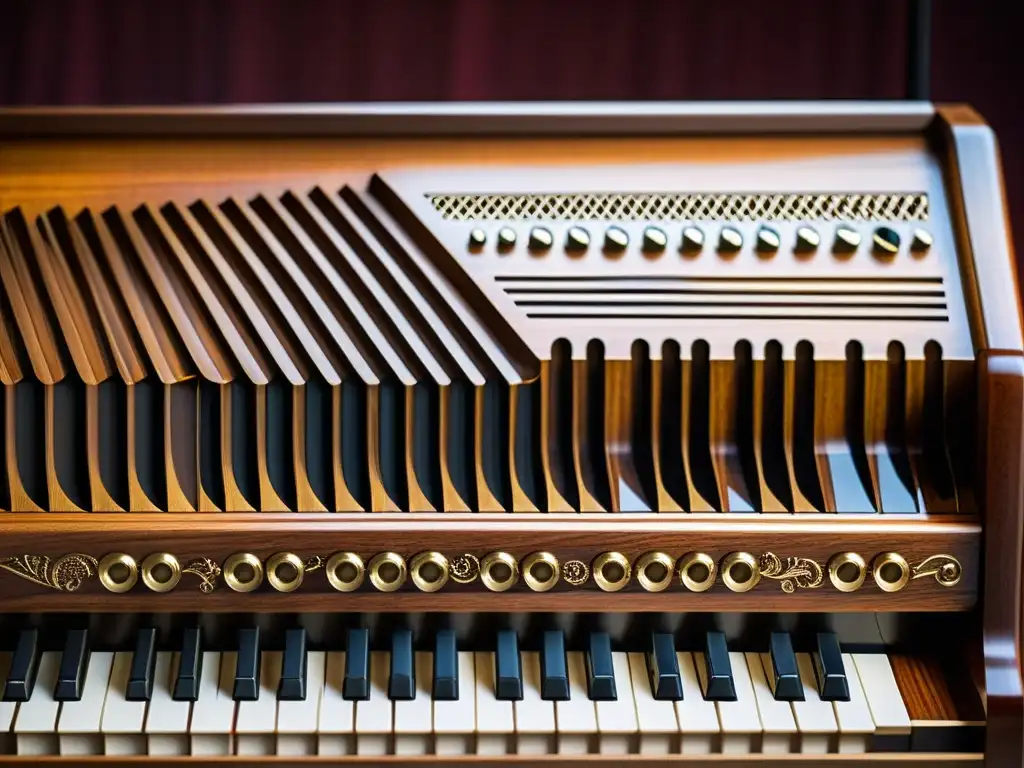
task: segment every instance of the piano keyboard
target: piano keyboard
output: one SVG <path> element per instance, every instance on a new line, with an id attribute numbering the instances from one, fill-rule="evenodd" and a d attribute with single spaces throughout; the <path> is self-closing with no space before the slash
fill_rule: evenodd
<path id="1" fill-rule="evenodd" d="M 952 695 L 941 672 L 924 660 L 881 653 L 842 653 L 835 635 L 821 632 L 811 652 L 794 652 L 788 635 L 776 632 L 763 652 L 731 650 L 720 632 L 707 632 L 701 648 L 678 650 L 672 634 L 652 634 L 645 651 L 616 651 L 606 633 L 591 632 L 581 650 L 569 649 L 562 631 L 546 631 L 537 649 L 521 649 L 515 632 L 500 631 L 489 650 L 460 650 L 451 631 L 438 631 L 426 645 L 414 646 L 410 630 L 393 632 L 388 649 L 371 648 L 367 629 L 350 629 L 338 650 L 307 650 L 305 629 L 288 630 L 282 648 L 262 648 L 259 629 L 240 629 L 234 651 L 204 649 L 198 630 L 186 631 L 177 650 L 156 650 L 154 631 L 140 631 L 133 651 L 89 651 L 84 629 L 68 633 L 63 651 L 39 651 L 37 631 L 23 630 L 12 653 L 0 654 L 0 678 L 5 681 L 0 713 L 2 753 L 27 756 L 180 756 L 587 755 L 748 754 L 978 751 L 984 735 L 983 718 L 971 719 L 965 697 Z"/>

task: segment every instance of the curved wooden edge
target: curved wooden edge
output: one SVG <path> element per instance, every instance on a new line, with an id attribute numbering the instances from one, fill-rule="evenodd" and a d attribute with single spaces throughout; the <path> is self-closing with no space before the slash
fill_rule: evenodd
<path id="1" fill-rule="evenodd" d="M 986 351 L 979 356 L 979 455 L 981 506 L 985 511 L 983 569 L 983 648 L 987 705 L 986 757 L 988 764 L 995 766 L 1021 765 L 1024 761 L 1024 682 L 1022 678 L 1022 549 L 1024 545 L 1024 446 L 1021 441 L 1024 428 L 1024 353 L 1017 351 Z"/>

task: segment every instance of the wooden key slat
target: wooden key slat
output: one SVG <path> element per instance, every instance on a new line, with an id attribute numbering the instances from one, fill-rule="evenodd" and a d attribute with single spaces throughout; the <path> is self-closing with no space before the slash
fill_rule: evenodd
<path id="1" fill-rule="evenodd" d="M 753 401 L 752 408 L 753 430 L 753 460 L 759 486 L 760 511 L 768 513 L 782 513 L 788 510 L 770 486 L 765 469 L 765 443 L 767 435 L 766 420 L 770 417 L 766 412 L 769 406 L 766 400 L 766 388 L 768 384 L 766 380 L 765 360 L 756 358 L 753 362 Z"/>
<path id="2" fill-rule="evenodd" d="M 542 361 L 540 379 L 541 412 L 540 443 L 547 504 L 547 512 L 569 512 L 576 511 L 572 505 L 565 497 L 565 488 L 559 486 L 560 480 L 568 474 L 567 465 L 571 467 L 570 458 L 571 450 L 570 446 L 562 446 L 556 421 L 560 411 L 568 409 L 571 414 L 571 403 L 559 404 L 555 379 L 556 371 L 554 361 Z"/>
<path id="3" fill-rule="evenodd" d="M 544 506 L 545 491 L 550 489 L 547 465 L 547 431 L 544 426 L 545 410 L 540 404 L 545 400 L 546 386 L 543 376 L 534 381 L 511 386 L 509 393 L 509 473 L 513 512 L 539 512 Z M 533 489 L 534 497 L 527 493 L 527 488 Z M 535 420 L 533 415 L 539 410 L 539 418 Z"/>
<path id="4" fill-rule="evenodd" d="M 654 481 L 657 497 L 655 501 L 657 512 L 683 512 L 684 509 L 669 490 L 665 480 L 667 473 L 673 472 L 677 474 L 682 471 L 682 463 L 677 467 L 665 463 L 663 472 L 662 452 L 669 447 L 662 442 L 662 435 L 669 417 L 666 412 L 667 401 L 663 394 L 665 365 L 662 359 L 652 360 L 650 388 L 651 410 L 650 416 L 651 420 L 652 462 Z M 681 442 L 676 440 L 677 445 Z"/>
<path id="5" fill-rule="evenodd" d="M 339 384 L 331 387 L 331 419 L 332 473 L 334 494 L 333 509 L 338 512 L 362 512 L 367 510 L 355 497 L 346 476 L 342 432 L 343 428 L 351 432 L 356 431 L 356 426 L 347 424 L 343 418 L 343 406 L 342 399 L 344 395 L 343 387 Z M 368 439 L 363 441 L 363 445 L 369 447 Z M 365 481 L 369 482 L 368 472 Z M 355 472 L 354 468 L 348 470 Z"/>
<path id="6" fill-rule="evenodd" d="M 918 511 L 916 503 L 916 488 L 908 488 L 895 463 L 893 453 L 903 449 L 891 444 L 894 438 L 889 429 L 892 405 L 890 392 L 895 364 L 889 361 L 870 360 L 865 362 L 864 411 L 864 441 L 869 469 L 880 511 L 895 513 L 913 513 Z"/>
<path id="7" fill-rule="evenodd" d="M 460 385 L 465 386 L 464 382 L 453 382 L 450 386 L 438 388 L 439 404 L 438 455 L 443 506 L 444 511 L 457 512 L 470 512 L 469 500 L 474 496 L 472 487 L 465 487 L 465 491 L 460 492 L 453 471 L 457 473 L 459 481 L 463 482 L 468 478 L 469 466 L 475 464 L 475 456 L 471 452 L 468 457 L 460 448 L 470 443 L 466 431 L 458 429 L 460 421 L 467 416 L 473 418 L 475 411 L 475 405 L 467 410 L 464 400 L 460 402 L 459 398 L 468 393 L 457 391 Z M 461 414 L 456 411 L 462 409 Z"/>
<path id="8" fill-rule="evenodd" d="M 695 370 L 694 361 L 690 359 L 682 360 L 681 414 L 682 422 L 681 437 L 683 465 L 687 483 L 689 498 L 689 512 L 705 512 L 722 511 L 716 507 L 717 500 L 708 499 L 698 488 L 695 476 L 695 468 L 699 466 L 699 458 L 695 454 L 695 450 L 708 451 L 708 444 L 698 448 L 697 441 L 692 434 L 696 428 L 696 419 L 708 419 L 707 410 L 698 406 L 694 401 L 695 378 L 698 374 Z"/>
<path id="9" fill-rule="evenodd" d="M 652 482 L 651 478 L 642 479 L 637 460 L 644 460 L 634 454 L 643 448 L 634 441 L 635 426 L 640 414 L 638 399 L 648 397 L 649 390 L 638 391 L 636 384 L 636 367 L 644 363 L 635 356 L 632 360 L 610 360 L 605 362 L 605 430 L 604 439 L 608 478 L 612 510 L 616 512 L 650 512 L 657 508 L 657 498 L 649 498 Z M 649 439 L 647 449 L 651 447 Z"/>
<path id="10" fill-rule="evenodd" d="M 572 465 L 575 475 L 579 512 L 590 512 L 621 511 L 616 489 L 611 490 L 610 511 L 599 500 L 598 479 L 597 475 L 603 468 L 595 466 L 593 449 L 595 442 L 608 450 L 608 430 L 616 428 L 612 421 L 618 418 L 610 409 L 613 405 L 608 392 L 617 389 L 617 383 L 610 381 L 605 372 L 605 396 L 601 406 L 603 411 L 604 431 L 595 423 L 590 409 L 592 400 L 601 395 L 592 391 L 590 378 L 592 365 L 601 362 L 586 360 L 571 360 L 572 391 Z M 607 457 L 609 480 L 612 476 L 612 458 Z"/>
<path id="11" fill-rule="evenodd" d="M 797 463 L 799 459 L 798 432 L 798 409 L 806 408 L 806 404 L 799 402 L 797 394 L 797 360 L 785 359 L 783 363 L 784 389 L 784 440 L 794 507 L 793 512 L 805 512 L 809 513 L 818 511 L 814 505 L 807 497 L 801 485 L 801 476 L 797 469 Z M 820 481 L 817 476 L 815 464 L 815 483 L 820 489 Z"/>
<path id="12" fill-rule="evenodd" d="M 86 511 L 68 495 L 61 481 L 62 469 L 68 466 L 69 462 L 79 460 L 87 446 L 84 434 L 74 434 L 76 425 L 73 420 L 73 414 L 63 412 L 58 416 L 58 408 L 67 409 L 69 405 L 65 400 L 84 393 L 84 389 L 79 392 L 68 391 L 74 387 L 69 377 L 57 384 L 45 386 L 45 423 L 46 467 L 48 494 L 48 509 L 54 512 L 81 512 Z M 68 457 L 69 452 L 77 454 L 77 458 Z M 80 439 L 78 445 L 72 445 L 76 437 Z M 58 404 L 58 397 L 65 401 Z M 64 391 L 58 393 L 58 388 Z"/>
<path id="13" fill-rule="evenodd" d="M 509 402 L 512 390 L 503 382 L 492 380 L 485 385 L 473 387 L 473 462 L 475 475 L 476 503 L 479 512 L 496 512 L 511 511 L 513 498 L 512 481 L 515 465 L 511 450 L 512 434 Z M 499 496 L 508 500 L 504 504 Z M 518 477 L 514 485 L 518 488 Z"/>

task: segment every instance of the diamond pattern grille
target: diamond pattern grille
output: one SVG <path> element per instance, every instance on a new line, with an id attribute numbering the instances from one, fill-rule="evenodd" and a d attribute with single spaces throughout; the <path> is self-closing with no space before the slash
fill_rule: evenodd
<path id="1" fill-rule="evenodd" d="M 698 221 L 705 220 L 760 221 L 925 221 L 928 217 L 928 196 L 916 193 L 861 194 L 551 194 L 529 195 L 426 195 L 444 219 L 465 221 L 474 220 L 521 221 L 526 220 L 573 221 L 604 220 L 633 221 L 656 220 Z"/>

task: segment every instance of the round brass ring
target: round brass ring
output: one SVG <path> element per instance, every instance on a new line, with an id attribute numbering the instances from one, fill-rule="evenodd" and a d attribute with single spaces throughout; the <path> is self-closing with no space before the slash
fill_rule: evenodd
<path id="1" fill-rule="evenodd" d="M 681 583 L 689 590 L 695 592 L 701 592 L 706 591 L 712 587 L 717 577 L 717 562 L 706 553 L 692 552 L 683 556 L 677 565 Z M 695 568 L 703 568 L 704 572 L 701 578 L 696 578 L 693 572 Z"/>
<path id="2" fill-rule="evenodd" d="M 734 552 L 729 554 L 723 559 L 720 567 L 723 581 L 730 590 L 739 593 L 745 592 L 754 588 L 760 580 L 761 576 L 757 561 L 752 554 L 744 552 Z M 748 572 L 747 576 L 736 576 L 733 570 L 739 567 L 747 568 Z"/>
<path id="3" fill-rule="evenodd" d="M 174 555 L 167 553 L 154 553 L 144 558 L 140 569 L 143 582 L 149 589 L 155 592 L 162 593 L 170 591 L 179 583 L 181 576 L 181 565 Z M 166 567 L 166 574 L 163 572 Z"/>
<path id="4" fill-rule="evenodd" d="M 607 592 L 615 592 L 621 590 L 629 583 L 632 574 L 630 562 L 624 555 L 618 552 L 605 552 L 596 557 L 591 566 L 593 577 L 600 589 Z M 605 573 L 606 568 L 613 565 L 621 568 L 621 574 L 616 578 L 610 578 Z"/>
<path id="5" fill-rule="evenodd" d="M 245 593 L 251 592 L 258 588 L 264 579 L 264 570 L 262 562 L 256 555 L 249 553 L 237 553 L 228 557 L 223 566 L 223 575 L 225 582 L 229 588 L 236 592 Z M 248 566 L 252 573 L 247 579 L 240 578 L 237 571 L 243 566 Z"/>
<path id="6" fill-rule="evenodd" d="M 427 551 L 415 555 L 410 564 L 411 577 L 414 584 L 420 591 L 431 593 L 440 590 L 448 582 L 450 575 L 450 569 L 448 559 L 441 553 L 434 551 Z M 423 571 L 424 567 L 429 565 L 435 566 L 437 570 L 436 578 L 431 579 L 424 576 Z"/>
<path id="7" fill-rule="evenodd" d="M 353 552 L 337 552 L 328 559 L 325 568 L 326 577 L 330 585 L 336 590 L 342 592 L 353 592 L 361 586 L 365 578 L 365 564 L 361 557 Z M 341 571 L 348 570 L 345 566 L 349 566 L 352 574 L 349 579 Z"/>
<path id="8" fill-rule="evenodd" d="M 648 552 L 640 557 L 636 564 L 635 569 L 638 582 L 645 591 L 652 592 L 662 592 L 670 586 L 673 578 L 675 567 L 675 560 L 664 552 Z M 648 569 L 653 566 L 659 566 L 664 569 L 664 574 L 659 578 L 652 578 L 648 573 Z"/>
<path id="9" fill-rule="evenodd" d="M 134 558 L 125 553 L 111 553 L 101 559 L 98 566 L 98 575 L 102 586 L 112 593 L 125 593 L 134 587 L 138 580 L 138 567 Z M 115 569 L 124 568 L 124 578 L 115 577 Z"/>
<path id="10" fill-rule="evenodd" d="M 369 571 L 370 581 L 376 589 L 382 592 L 393 592 L 398 590 L 405 582 L 407 578 L 407 568 L 405 560 L 401 555 L 393 552 L 384 552 L 373 557 L 369 564 Z M 390 565 L 395 569 L 395 578 L 385 578 L 382 569 Z"/>
<path id="11" fill-rule="evenodd" d="M 304 563 L 298 556 L 292 553 L 285 552 L 276 554 L 269 558 L 266 565 L 266 574 L 268 582 L 277 591 L 286 593 L 294 591 L 302 584 L 304 576 Z M 294 575 L 291 579 L 282 578 L 277 571 L 283 566 L 290 566 L 294 571 Z"/>
<path id="12" fill-rule="evenodd" d="M 828 568 L 830 581 L 840 592 L 854 592 L 862 586 L 866 578 L 867 568 L 865 560 L 857 552 L 845 552 L 834 555 L 829 561 Z M 855 570 L 855 576 L 852 580 L 842 578 L 850 569 L 846 566 L 853 566 Z"/>
<path id="13" fill-rule="evenodd" d="M 480 565 L 480 574 L 481 580 L 487 589 L 494 592 L 502 592 L 508 590 L 518 582 L 519 576 L 519 568 L 516 559 L 510 554 L 503 552 L 492 552 L 484 557 Z M 502 566 L 509 572 L 501 578 L 494 574 L 495 569 Z"/>
<path id="14" fill-rule="evenodd" d="M 546 592 L 553 588 L 561 578 L 560 564 L 556 557 L 550 552 L 533 552 L 525 558 L 522 565 L 524 580 L 531 590 L 537 592 Z M 547 566 L 550 572 L 545 579 L 536 575 L 534 569 L 538 566 Z"/>
<path id="15" fill-rule="evenodd" d="M 910 569 L 906 560 L 896 552 L 887 552 L 879 555 L 873 560 L 872 571 L 874 579 L 879 588 L 887 592 L 898 592 L 906 586 L 910 579 Z M 887 577 L 886 573 L 891 571 L 890 566 L 896 567 L 899 578 L 893 579 Z"/>

